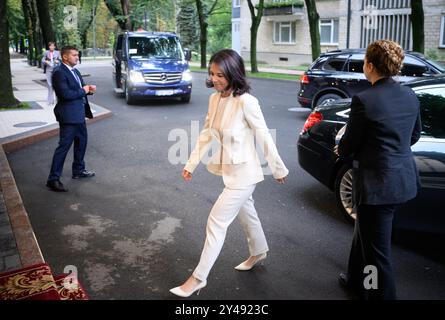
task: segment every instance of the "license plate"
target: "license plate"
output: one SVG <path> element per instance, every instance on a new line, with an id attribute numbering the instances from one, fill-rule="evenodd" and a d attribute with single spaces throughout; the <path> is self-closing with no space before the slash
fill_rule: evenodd
<path id="1" fill-rule="evenodd" d="M 154 93 L 158 96 L 165 96 L 172 95 L 174 94 L 174 90 L 159 90 Z"/>

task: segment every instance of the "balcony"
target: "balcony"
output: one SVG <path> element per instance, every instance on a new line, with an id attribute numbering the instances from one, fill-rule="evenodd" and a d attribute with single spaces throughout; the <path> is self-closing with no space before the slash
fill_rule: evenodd
<path id="1" fill-rule="evenodd" d="M 268 2 L 264 4 L 263 16 L 267 17 L 267 21 L 272 21 L 284 16 L 290 18 L 292 18 L 288 16 L 293 16 L 292 19 L 293 20 L 301 19 L 303 17 L 303 13 L 304 1 L 295 1 L 291 1 L 273 2 Z"/>

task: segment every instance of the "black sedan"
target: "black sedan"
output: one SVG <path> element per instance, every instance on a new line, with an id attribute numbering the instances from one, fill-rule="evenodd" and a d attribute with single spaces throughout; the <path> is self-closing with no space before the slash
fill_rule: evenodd
<path id="1" fill-rule="evenodd" d="M 413 234 L 439 240 L 443 244 L 445 240 L 445 110 L 445 74 L 404 83 L 413 89 L 419 99 L 421 108 L 422 127 L 421 138 L 412 148 L 418 168 L 422 187 L 417 197 L 401 207 L 394 220 L 394 235 L 401 237 L 410 234 L 409 238 L 414 241 Z M 340 159 L 333 151 L 337 134 L 347 121 L 350 105 L 350 99 L 330 102 L 316 108 L 309 116 L 300 134 L 298 142 L 298 158 L 300 166 L 319 181 L 335 192 L 338 209 L 349 221 L 355 221 L 355 215 L 352 208 L 352 172 L 350 159 Z"/>

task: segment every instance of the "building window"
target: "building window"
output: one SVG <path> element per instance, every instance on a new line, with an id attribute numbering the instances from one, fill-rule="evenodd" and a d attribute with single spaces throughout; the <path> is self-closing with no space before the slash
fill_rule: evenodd
<path id="1" fill-rule="evenodd" d="M 241 0 L 233 0 L 233 6 L 234 8 L 242 6 L 240 4 Z"/>
<path id="2" fill-rule="evenodd" d="M 339 30 L 339 20 L 337 19 L 324 19 L 320 20 L 320 41 L 322 45 L 324 44 L 328 44 L 330 45 L 335 44 L 333 45 L 338 44 Z"/>
<path id="3" fill-rule="evenodd" d="M 238 33 L 240 30 L 240 24 L 239 22 L 237 23 L 233 23 L 233 32 Z"/>
<path id="4" fill-rule="evenodd" d="M 445 16 L 444 14 L 441 18 L 441 22 L 440 37 L 440 42 L 439 46 L 441 47 L 445 47 Z"/>
<path id="5" fill-rule="evenodd" d="M 274 43 L 279 44 L 295 44 L 296 40 L 295 38 L 296 28 L 296 23 L 294 22 L 275 22 L 274 25 L 274 35 L 273 39 Z"/>

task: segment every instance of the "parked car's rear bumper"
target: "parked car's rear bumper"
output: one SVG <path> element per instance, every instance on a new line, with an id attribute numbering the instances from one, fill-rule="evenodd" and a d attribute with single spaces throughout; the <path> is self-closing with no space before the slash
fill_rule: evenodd
<path id="1" fill-rule="evenodd" d="M 308 134 L 301 134 L 297 144 L 298 156 L 298 160 L 301 167 L 319 181 L 332 190 L 333 189 L 332 178 L 335 173 L 335 161 L 333 161 L 333 152 L 322 146 L 308 136 Z"/>
<path id="2" fill-rule="evenodd" d="M 298 96 L 297 101 L 298 99 L 298 101 L 301 106 L 301 107 L 308 108 L 312 108 L 312 99 L 303 97 L 302 96 Z"/>

